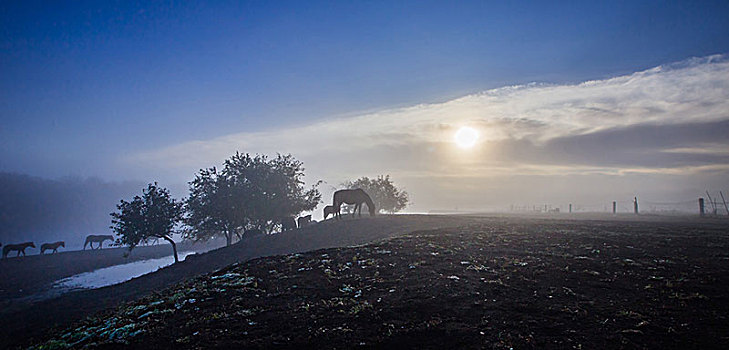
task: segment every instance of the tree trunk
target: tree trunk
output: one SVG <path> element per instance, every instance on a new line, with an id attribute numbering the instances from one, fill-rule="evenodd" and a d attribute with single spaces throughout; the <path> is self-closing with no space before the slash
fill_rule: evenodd
<path id="1" fill-rule="evenodd" d="M 178 255 L 176 247 L 176 244 L 173 239 L 166 235 L 162 237 L 162 238 L 169 242 L 172 246 L 175 263 L 177 263 L 179 262 Z"/>

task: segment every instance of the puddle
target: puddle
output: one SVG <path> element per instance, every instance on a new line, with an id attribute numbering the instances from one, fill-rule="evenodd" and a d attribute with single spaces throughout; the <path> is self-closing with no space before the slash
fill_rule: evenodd
<path id="1" fill-rule="evenodd" d="M 171 265 L 174 261 L 174 257 L 172 255 L 161 258 L 144 260 L 102 268 L 89 272 L 79 274 L 56 281 L 52 285 L 48 290 L 32 295 L 12 300 L 22 302 L 33 302 L 57 297 L 61 295 L 75 290 L 92 289 L 118 284 L 157 270 L 160 268 Z M 195 254 L 194 251 L 178 252 L 178 256 L 181 262 L 189 255 Z"/>
<path id="2" fill-rule="evenodd" d="M 162 258 L 143 260 L 125 264 L 117 265 L 79 274 L 54 282 L 52 289 L 63 289 L 67 290 L 78 289 L 93 289 L 117 284 L 148 273 L 153 272 L 160 268 L 170 265 L 174 262 L 174 257 L 172 255 Z M 181 262 L 189 255 L 195 253 L 191 251 L 177 253 Z"/>

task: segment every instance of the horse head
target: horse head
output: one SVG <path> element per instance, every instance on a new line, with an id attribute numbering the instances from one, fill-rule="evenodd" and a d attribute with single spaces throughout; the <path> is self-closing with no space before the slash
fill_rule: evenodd
<path id="1" fill-rule="evenodd" d="M 36 248 L 35 244 L 33 243 L 35 242 L 29 242 L 29 247 Z"/>
<path id="2" fill-rule="evenodd" d="M 65 242 L 64 241 L 60 241 L 60 247 L 64 247 L 65 249 Z"/>

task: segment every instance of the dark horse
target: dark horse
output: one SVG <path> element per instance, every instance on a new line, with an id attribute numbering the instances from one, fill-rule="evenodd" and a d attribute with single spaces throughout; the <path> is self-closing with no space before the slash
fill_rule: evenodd
<path id="1" fill-rule="evenodd" d="M 18 258 L 22 253 L 23 256 L 27 255 L 25 254 L 25 250 L 29 247 L 35 248 L 36 247 L 33 242 L 24 242 L 26 243 L 14 244 L 9 244 L 4 246 L 3 249 L 2 254 L 3 252 L 3 258 L 6 258 L 9 252 L 12 251 L 17 251 L 17 253 Z"/>
<path id="2" fill-rule="evenodd" d="M 363 203 L 367 204 L 369 210 L 370 216 L 375 216 L 375 206 L 369 195 L 364 190 L 357 188 L 359 189 L 353 189 L 339 190 L 334 193 L 333 200 L 336 213 L 335 217 L 339 219 L 341 215 L 340 213 L 341 205 L 344 203 L 352 205 L 353 203 L 355 206 L 352 215 L 354 215 L 356 211 L 361 218 L 361 207 Z"/>
<path id="3" fill-rule="evenodd" d="M 324 220 L 326 220 L 329 215 L 336 216 L 336 210 L 334 206 L 332 205 L 326 205 L 323 210 Z"/>
<path id="4" fill-rule="evenodd" d="M 301 228 L 302 228 L 312 223 L 311 222 L 312 215 L 306 215 L 308 216 L 303 216 L 298 218 L 297 221 L 298 227 Z"/>
<path id="5" fill-rule="evenodd" d="M 65 242 L 63 241 L 57 241 L 59 242 L 51 243 L 46 243 L 42 244 L 40 250 L 40 254 L 43 254 L 45 250 L 52 250 L 52 253 L 57 253 L 57 249 L 60 247 L 64 247 L 65 249 Z"/>
<path id="6" fill-rule="evenodd" d="M 280 220 L 282 227 L 282 231 L 293 230 L 297 228 L 296 220 L 292 217 L 285 217 Z"/>
<path id="7" fill-rule="evenodd" d="M 86 238 L 84 245 L 83 250 L 85 250 L 87 244 L 89 245 L 91 249 L 95 249 L 93 247 L 93 243 L 98 243 L 99 245 L 97 249 L 101 249 L 104 241 L 109 240 L 113 241 L 114 239 L 112 235 L 88 235 Z"/>

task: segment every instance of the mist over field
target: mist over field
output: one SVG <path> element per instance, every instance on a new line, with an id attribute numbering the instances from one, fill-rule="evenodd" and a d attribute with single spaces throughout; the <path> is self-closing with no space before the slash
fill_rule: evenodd
<path id="1" fill-rule="evenodd" d="M 363 176 L 391 175 L 396 184 L 412 194 L 406 212 L 431 212 L 528 211 L 542 208 L 568 210 L 570 203 L 576 212 L 608 212 L 613 201 L 619 202 L 618 212 L 631 212 L 633 197 L 640 197 L 644 212 L 697 212 L 696 200 L 708 190 L 716 197 L 719 191 L 729 192 L 726 181 L 729 176 L 729 60 L 722 54 L 671 63 L 626 75 L 569 85 L 532 84 L 499 88 L 439 103 L 431 103 L 346 117 L 328 118 L 300 126 L 230 134 L 206 140 L 188 141 L 158 149 L 120 154 L 88 171 L 92 174 L 114 174 L 111 181 L 79 175 L 53 180 L 4 172 L 0 237 L 7 242 L 24 239 L 67 239 L 74 247 L 84 234 L 108 232 L 109 215 L 119 200 L 139 193 L 145 181 L 162 181 L 178 199 L 187 196 L 188 183 L 199 169 L 222 165 L 222 161 L 237 151 L 263 154 L 290 153 L 305 162 L 306 182 L 325 181 L 320 187 L 324 200 L 312 213 L 319 220 L 333 192 L 345 182 Z M 472 150 L 455 147 L 452 135 L 463 125 L 472 126 L 481 134 Z"/>
<path id="2" fill-rule="evenodd" d="M 120 183 L 114 183 L 92 178 L 68 178 L 53 180 L 11 173 L 0 173 L 0 243 L 34 241 L 39 244 L 47 242 L 66 241 L 66 246 L 70 249 L 81 249 L 87 234 L 109 234 L 109 215 L 121 198 L 127 198 L 137 194 L 144 183 L 131 181 Z"/>
<path id="3" fill-rule="evenodd" d="M 729 1 L 714 1 L 287 1 L 136 2 L 134 1 L 0 1 L 0 349 L 205 349 L 209 348 L 368 349 L 714 349 L 725 345 L 729 331 L 729 34 Z"/>

